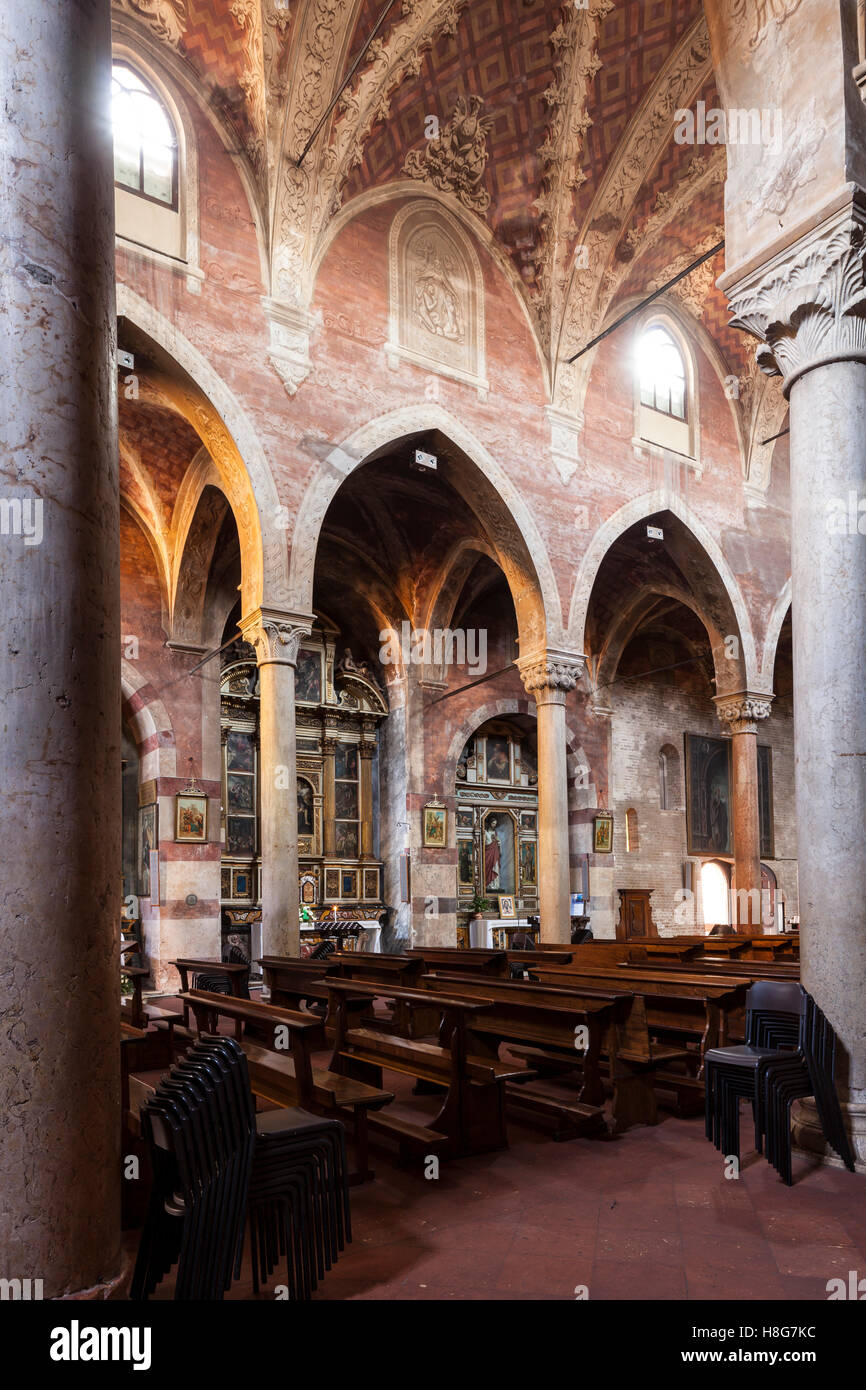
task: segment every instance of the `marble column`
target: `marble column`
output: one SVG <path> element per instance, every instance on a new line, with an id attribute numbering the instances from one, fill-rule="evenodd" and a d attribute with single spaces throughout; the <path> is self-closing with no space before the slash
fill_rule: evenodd
<path id="1" fill-rule="evenodd" d="M 518 660 L 517 664 L 526 690 L 535 699 L 537 710 L 538 770 L 538 799 L 539 910 L 542 940 L 563 943 L 570 942 L 570 855 L 567 776 L 567 752 L 565 706 L 568 692 L 574 689 L 583 668 L 583 658 L 549 651 Z"/>
<path id="2" fill-rule="evenodd" d="M 862 828 L 866 820 L 866 367 L 866 211 L 862 202 L 848 200 L 765 264 L 739 278 L 730 273 L 723 281 L 739 324 L 763 340 L 757 356 L 765 370 L 782 373 L 790 406 L 795 766 L 803 983 L 826 1013 L 841 1042 L 838 1077 L 859 1162 L 866 1165 L 866 867 Z M 794 1127 L 800 1143 L 821 1153 L 823 1146 L 813 1117 Z"/>
<path id="3" fill-rule="evenodd" d="M 120 1270 L 119 926 L 121 879 L 119 532 L 114 274 L 113 154 L 110 121 L 110 6 L 86 0 L 24 0 L 0 8 L 0 150 L 4 183 L 0 203 L 0 605 L 3 615 L 0 679 L 2 710 L 0 829 L 3 859 L 0 923 L 0 1278 L 42 1279 L 44 1298 L 107 1291 Z"/>
<path id="4" fill-rule="evenodd" d="M 260 699 L 259 717 L 262 892 L 262 940 L 264 953 L 298 955 L 300 942 L 297 813 L 297 779 L 294 678 L 300 640 L 311 632 L 310 619 L 269 609 L 258 609 L 239 623 L 244 638 L 255 647 L 259 669 Z"/>
<path id="5" fill-rule="evenodd" d="M 731 834 L 734 850 L 731 923 L 745 932 L 761 932 L 763 920 L 761 891 L 762 885 L 760 847 L 757 738 L 758 722 L 770 717 L 771 697 L 744 692 L 715 698 L 719 720 L 729 729 L 732 741 L 732 817 Z"/>

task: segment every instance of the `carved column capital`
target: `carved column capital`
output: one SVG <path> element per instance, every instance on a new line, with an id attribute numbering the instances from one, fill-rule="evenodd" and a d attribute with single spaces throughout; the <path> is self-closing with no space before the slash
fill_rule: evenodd
<path id="1" fill-rule="evenodd" d="M 762 340 L 756 352 L 757 364 L 769 375 L 781 375 L 786 398 L 794 382 L 809 369 L 835 360 L 852 359 L 866 361 L 866 209 L 852 200 L 792 244 L 738 280 L 735 273 L 721 278 L 720 285 L 728 296 L 734 316 L 732 324 Z"/>
<path id="2" fill-rule="evenodd" d="M 259 667 L 269 664 L 296 666 L 299 644 L 302 638 L 310 635 L 312 624 L 311 619 L 302 615 L 285 613 L 278 610 L 260 608 L 241 620 L 239 625 L 245 640 L 255 648 Z"/>
<path id="3" fill-rule="evenodd" d="M 574 689 L 584 669 L 584 656 L 547 649 L 517 660 L 517 664 L 525 689 L 536 699 L 536 703 L 553 702 L 564 703 L 566 695 Z"/>
<path id="4" fill-rule="evenodd" d="M 373 759 L 376 753 L 376 743 L 362 742 L 358 744 L 358 749 L 361 759 Z"/>
<path id="5" fill-rule="evenodd" d="M 739 693 L 714 697 L 718 717 L 723 724 L 727 724 L 732 734 L 745 733 L 757 733 L 757 724 L 770 717 L 773 695 L 745 692 Z"/>

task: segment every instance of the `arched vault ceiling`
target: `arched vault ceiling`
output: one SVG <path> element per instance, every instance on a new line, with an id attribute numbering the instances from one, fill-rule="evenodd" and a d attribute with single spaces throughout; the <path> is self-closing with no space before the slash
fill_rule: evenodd
<path id="1" fill-rule="evenodd" d="M 203 95 L 238 135 L 238 154 L 247 158 L 267 217 L 272 297 L 309 308 L 313 294 L 312 266 L 336 211 L 362 195 L 414 177 L 421 193 L 430 175 L 429 117 L 449 139 L 458 102 L 478 98 L 479 142 L 460 145 L 454 158 L 480 175 L 470 201 L 449 171 L 440 191 L 463 201 L 514 266 L 544 350 L 552 360 L 567 358 L 599 329 L 617 296 L 638 294 L 714 232 L 720 221 L 724 151 L 678 147 L 673 142 L 674 111 L 701 96 L 716 99 L 701 0 L 587 0 L 586 7 L 552 0 L 396 0 L 370 48 L 363 48 L 381 12 L 383 0 L 112 0 L 116 11 L 167 47 L 195 74 Z M 730 361 L 740 351 L 725 324 L 727 310 L 706 274 L 691 296 Z M 562 408 L 580 410 L 592 356 L 578 371 L 555 371 L 555 400 Z M 325 115 L 357 57 L 361 61 L 331 115 Z M 324 121 L 300 167 L 296 162 L 320 120 Z M 589 258 L 581 269 L 575 255 L 580 250 Z"/>

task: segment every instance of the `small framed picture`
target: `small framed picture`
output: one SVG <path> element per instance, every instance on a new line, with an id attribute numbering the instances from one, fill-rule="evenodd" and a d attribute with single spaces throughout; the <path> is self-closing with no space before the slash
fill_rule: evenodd
<path id="1" fill-rule="evenodd" d="M 611 853 L 613 845 L 613 815 L 607 811 L 595 815 L 593 826 L 593 852 L 598 853 Z"/>
<path id="2" fill-rule="evenodd" d="M 508 919 L 516 917 L 515 903 L 515 899 L 513 895 L 508 895 L 500 894 L 498 897 L 498 903 L 500 919 Z"/>
<path id="3" fill-rule="evenodd" d="M 430 803 L 423 808 L 423 843 L 425 847 L 433 847 L 444 848 L 446 844 L 447 820 L 447 809 L 439 803 Z"/>
<path id="4" fill-rule="evenodd" d="M 175 840 L 181 842 L 205 843 L 207 839 L 207 795 L 197 793 L 179 792 L 176 796 L 176 809 Z"/>

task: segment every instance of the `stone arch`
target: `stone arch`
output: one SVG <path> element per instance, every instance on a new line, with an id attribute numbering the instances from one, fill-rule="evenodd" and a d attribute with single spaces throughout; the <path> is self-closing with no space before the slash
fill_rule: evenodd
<path id="1" fill-rule="evenodd" d="M 538 526 L 510 476 L 469 429 L 438 403 L 420 402 L 382 415 L 362 426 L 325 456 L 306 489 L 294 527 L 289 578 L 289 607 L 300 612 L 311 610 L 316 547 L 326 511 L 346 477 L 384 447 L 420 433 L 439 431 L 458 447 L 488 485 L 486 497 L 480 499 L 477 485 L 466 502 L 476 510 L 483 505 L 486 515 L 478 516 L 512 591 L 523 652 L 528 654 L 547 644 L 561 644 L 561 604 L 552 566 Z"/>
<path id="2" fill-rule="evenodd" d="M 601 565 L 610 548 L 623 533 L 642 519 L 667 510 L 682 522 L 711 562 L 737 623 L 744 688 L 761 689 L 754 636 L 747 608 L 738 583 L 717 542 L 708 529 L 679 497 L 666 488 L 659 488 L 626 504 L 610 516 L 597 531 L 581 562 L 573 587 L 569 611 L 567 643 L 575 651 L 583 651 L 590 598 Z"/>
<path id="3" fill-rule="evenodd" d="M 282 514 L 276 487 L 265 453 L 249 418 L 238 401 L 207 360 L 167 319 L 125 284 L 117 284 L 117 313 L 128 319 L 174 359 L 189 380 L 183 384 L 157 373 L 154 378 L 171 402 L 196 430 L 212 459 L 235 516 L 241 541 L 243 604 L 246 613 L 264 605 L 285 609 L 288 583 L 288 562 L 285 530 L 279 525 Z"/>
<path id="4" fill-rule="evenodd" d="M 135 669 L 129 661 L 121 659 L 121 686 L 124 715 L 137 745 L 140 761 L 140 782 L 161 777 L 175 777 L 177 773 L 177 751 L 172 723 L 165 706 L 146 676 Z"/>
<path id="5" fill-rule="evenodd" d="M 770 614 L 763 646 L 761 670 L 762 689 L 768 692 L 772 690 L 778 645 L 781 631 L 792 602 L 792 578 L 789 576 Z"/>

